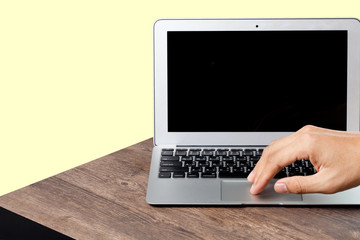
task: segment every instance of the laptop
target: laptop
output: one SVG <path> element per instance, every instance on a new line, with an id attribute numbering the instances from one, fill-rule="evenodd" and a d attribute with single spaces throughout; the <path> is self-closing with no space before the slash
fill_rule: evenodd
<path id="1" fill-rule="evenodd" d="M 288 166 L 279 172 L 262 193 L 252 196 L 249 191 L 251 184 L 246 178 L 260 158 L 264 148 L 272 141 L 288 135 L 309 124 L 325 128 L 348 131 L 359 131 L 360 123 L 360 101 L 359 97 L 360 83 L 360 25 L 358 19 L 164 19 L 154 22 L 154 141 L 146 200 L 151 205 L 308 205 L 339 204 L 356 205 L 360 204 L 360 187 L 334 194 L 278 194 L 272 189 L 276 179 L 288 176 L 317 174 L 309 160 L 304 159 Z"/>

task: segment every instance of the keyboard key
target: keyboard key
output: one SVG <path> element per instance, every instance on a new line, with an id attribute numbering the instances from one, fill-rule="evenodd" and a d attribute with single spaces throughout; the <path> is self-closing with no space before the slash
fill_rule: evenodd
<path id="1" fill-rule="evenodd" d="M 213 160 L 208 162 L 211 162 L 213 167 L 218 166 L 220 166 L 221 162 L 220 164 L 220 160 Z"/>
<path id="2" fill-rule="evenodd" d="M 302 166 L 302 162 L 300 161 L 295 161 L 294 163 L 294 167 L 301 167 Z"/>
<path id="3" fill-rule="evenodd" d="M 185 172 L 174 172 L 173 174 L 173 178 L 184 178 L 185 176 Z"/>
<path id="4" fill-rule="evenodd" d="M 164 156 L 160 158 L 162 159 L 160 160 L 165 161 L 172 161 L 177 160 L 178 162 L 179 158 L 178 156 Z"/>
<path id="5" fill-rule="evenodd" d="M 217 156 L 226 156 L 227 154 L 227 152 L 223 151 L 216 151 L 215 154 Z"/>
<path id="6" fill-rule="evenodd" d="M 205 173 L 216 172 L 216 167 L 205 167 L 204 171 Z"/>
<path id="7" fill-rule="evenodd" d="M 202 154 L 204 156 L 213 156 L 213 151 L 203 151 Z"/>
<path id="8" fill-rule="evenodd" d="M 161 161 L 160 164 L 160 166 L 165 167 L 181 167 L 182 165 L 182 163 L 178 161 Z"/>
<path id="9" fill-rule="evenodd" d="M 247 149 L 245 149 L 243 155 L 246 156 L 252 156 L 253 154 L 253 150 Z"/>
<path id="10" fill-rule="evenodd" d="M 205 151 L 215 151 L 215 149 L 202 149 Z"/>
<path id="11" fill-rule="evenodd" d="M 307 173 L 307 175 L 311 175 L 315 173 L 313 167 L 303 167 L 302 170 L 303 173 Z"/>
<path id="12" fill-rule="evenodd" d="M 160 154 L 163 156 L 173 156 L 173 151 L 164 151 Z"/>
<path id="13" fill-rule="evenodd" d="M 219 167 L 219 173 L 222 172 L 230 172 L 230 167 Z"/>
<path id="14" fill-rule="evenodd" d="M 169 172 L 160 172 L 159 174 L 159 178 L 170 178 L 171 177 L 171 173 Z"/>
<path id="15" fill-rule="evenodd" d="M 186 172 L 188 171 L 188 167 L 160 167 L 160 172 L 176 172 L 174 171 L 182 172 Z"/>
<path id="16" fill-rule="evenodd" d="M 233 161 L 228 161 L 224 162 L 226 167 L 236 166 L 236 163 Z"/>
<path id="17" fill-rule="evenodd" d="M 236 161 L 235 164 L 237 167 L 243 167 L 248 166 L 248 162 L 246 161 Z"/>
<path id="18" fill-rule="evenodd" d="M 202 156 L 203 157 L 195 157 L 195 161 L 206 161 L 206 157 Z"/>
<path id="19" fill-rule="evenodd" d="M 174 151 L 174 149 L 170 148 L 165 148 L 167 149 L 162 149 L 162 151 Z"/>
<path id="20" fill-rule="evenodd" d="M 182 157 L 182 161 L 192 161 L 193 159 L 193 157 L 189 156 L 191 157 Z"/>
<path id="21" fill-rule="evenodd" d="M 218 156 L 214 157 L 209 157 L 209 161 L 220 161 L 220 157 Z"/>
<path id="22" fill-rule="evenodd" d="M 233 172 L 239 172 L 244 173 L 244 167 L 233 167 Z"/>
<path id="23" fill-rule="evenodd" d="M 255 152 L 251 149 L 252 150 L 248 149 L 245 149 L 244 153 L 242 154 L 245 156 L 253 156 L 254 155 L 253 152 Z"/>
<path id="24" fill-rule="evenodd" d="M 240 151 L 230 151 L 229 154 L 229 156 L 239 156 L 240 155 Z"/>
<path id="25" fill-rule="evenodd" d="M 234 161 L 234 158 L 232 157 L 223 157 L 223 161 Z"/>
<path id="26" fill-rule="evenodd" d="M 190 172 L 193 173 L 198 172 L 202 172 L 202 167 L 191 167 Z"/>
<path id="27" fill-rule="evenodd" d="M 243 156 L 244 157 L 236 157 L 236 161 L 247 161 L 247 157 Z"/>
<path id="28" fill-rule="evenodd" d="M 203 178 L 216 178 L 217 176 L 216 172 L 212 172 L 210 173 L 202 173 L 201 176 Z"/>
<path id="29" fill-rule="evenodd" d="M 187 176 L 189 178 L 199 178 L 199 173 L 195 172 L 191 172 L 193 173 L 188 173 Z"/>
<path id="30" fill-rule="evenodd" d="M 208 162 L 205 160 L 200 160 L 195 162 L 198 162 L 198 164 L 206 164 Z"/>
<path id="31" fill-rule="evenodd" d="M 198 161 L 198 166 L 209 166 L 210 162 L 204 161 Z"/>
<path id="32" fill-rule="evenodd" d="M 189 154 L 187 155 L 192 156 L 199 156 L 200 155 L 200 151 L 189 151 Z"/>
<path id="33" fill-rule="evenodd" d="M 186 156 L 187 152 L 188 151 L 181 151 L 177 150 L 175 153 L 176 156 Z"/>
<path id="34" fill-rule="evenodd" d="M 185 166 L 194 166 L 196 163 L 191 160 L 185 160 L 187 161 L 183 161 Z"/>

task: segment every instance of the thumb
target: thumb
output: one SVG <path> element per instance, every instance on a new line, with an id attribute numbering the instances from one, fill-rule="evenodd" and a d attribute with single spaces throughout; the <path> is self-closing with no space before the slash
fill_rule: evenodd
<path id="1" fill-rule="evenodd" d="M 296 176 L 284 178 L 277 181 L 274 186 L 274 190 L 279 193 L 293 193 L 297 194 L 308 193 L 316 193 L 321 192 L 324 190 L 320 188 L 324 185 L 320 183 L 321 177 L 319 173 L 316 173 L 316 174 L 308 176 Z"/>

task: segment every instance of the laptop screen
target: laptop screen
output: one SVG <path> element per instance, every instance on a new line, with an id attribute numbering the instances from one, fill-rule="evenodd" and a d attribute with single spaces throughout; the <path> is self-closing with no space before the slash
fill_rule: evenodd
<path id="1" fill-rule="evenodd" d="M 303 126 L 309 124 L 332 129 L 346 130 L 347 86 L 347 31 L 227 31 L 167 32 L 168 58 L 168 132 L 289 132 L 296 131 Z"/>

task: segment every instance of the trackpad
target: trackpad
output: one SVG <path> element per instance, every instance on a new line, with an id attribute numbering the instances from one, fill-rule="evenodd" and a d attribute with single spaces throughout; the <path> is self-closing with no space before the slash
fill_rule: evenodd
<path id="1" fill-rule="evenodd" d="M 302 201 L 302 195 L 292 194 L 280 194 L 275 192 L 273 186 L 274 188 L 274 182 L 270 183 L 260 194 L 254 195 L 250 194 L 250 188 L 252 183 L 246 181 L 226 180 L 221 181 L 221 201 L 233 201 L 245 203 L 247 202 L 252 203 L 260 203 L 258 204 L 267 203 L 280 203 L 292 201 Z"/>

